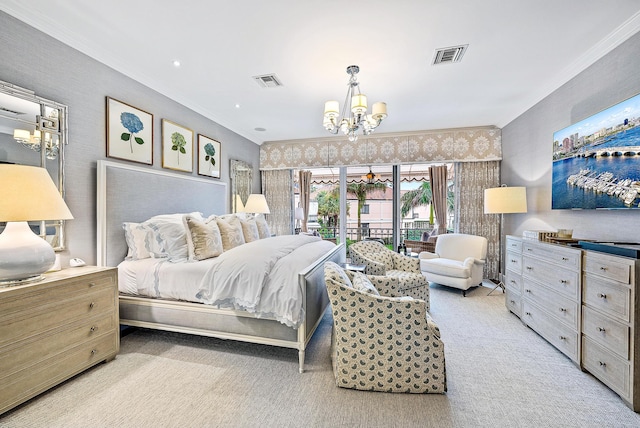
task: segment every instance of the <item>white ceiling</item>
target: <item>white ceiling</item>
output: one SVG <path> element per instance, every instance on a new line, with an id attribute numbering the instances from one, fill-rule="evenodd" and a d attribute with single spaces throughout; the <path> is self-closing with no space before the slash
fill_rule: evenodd
<path id="1" fill-rule="evenodd" d="M 387 101 L 389 116 L 376 132 L 385 133 L 490 125 L 502 127 L 640 29 L 640 0 L 428 0 L 311 1 L 293 0 L 245 1 L 199 0 L 0 0 L 0 9 L 8 13 L 259 144 L 266 141 L 329 137 L 322 125 L 323 102 L 332 98 L 343 103 L 347 86 L 346 66 L 353 64 L 360 65 L 360 88 L 372 102 Z M 460 63 L 431 66 L 435 49 L 468 43 L 468 50 Z M 285 86 L 268 89 L 260 88 L 251 76 L 275 73 Z M 122 100 L 152 112 L 154 106 L 138 106 L 135 99 Z M 178 69 L 171 64 L 177 58 L 182 64 Z"/>

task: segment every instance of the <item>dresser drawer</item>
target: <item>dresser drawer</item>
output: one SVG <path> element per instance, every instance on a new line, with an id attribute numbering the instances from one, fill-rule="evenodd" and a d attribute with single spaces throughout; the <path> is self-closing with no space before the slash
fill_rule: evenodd
<path id="1" fill-rule="evenodd" d="M 591 339 L 615 353 L 626 360 L 629 359 L 630 328 L 626 325 L 620 323 L 598 313 L 586 306 L 583 309 L 583 322 L 582 329 L 583 333 Z"/>
<path id="2" fill-rule="evenodd" d="M 591 275 L 585 275 L 583 279 L 583 301 L 588 305 L 624 322 L 630 322 L 631 290 L 628 286 L 608 281 L 597 276 Z"/>
<path id="3" fill-rule="evenodd" d="M 55 356 L 35 366 L 13 373 L 2 380 L 2 388 L 0 388 L 0 413 L 21 403 L 36 395 L 43 390 L 55 385 L 63 380 L 68 378 L 99 362 L 115 356 L 118 348 L 117 341 L 118 335 L 114 333 L 83 344 L 65 353 L 63 357 Z"/>
<path id="4" fill-rule="evenodd" d="M 505 295 L 505 303 L 508 310 L 509 310 L 519 317 L 521 316 L 521 297 L 520 293 L 514 292 L 511 288 L 506 288 Z"/>
<path id="5" fill-rule="evenodd" d="M 36 307 L 40 307 L 51 305 L 55 308 L 56 303 L 62 299 L 70 298 L 99 290 L 110 289 L 114 287 L 114 276 L 110 271 L 106 271 L 64 280 L 52 280 L 40 285 L 34 291 L 32 287 L 22 287 L 12 290 L 11 296 L 3 297 L 0 307 L 0 323 L 7 318 L 12 318 L 14 313 L 32 310 Z"/>
<path id="6" fill-rule="evenodd" d="M 628 400 L 630 395 L 630 383 L 631 369 L 629 363 L 625 360 L 613 354 L 586 337 L 583 337 L 582 358 L 582 364 L 585 369 L 591 373 L 624 398 Z"/>
<path id="7" fill-rule="evenodd" d="M 578 324 L 580 303 L 577 301 L 553 291 L 552 290 L 526 279 L 523 285 L 523 299 L 529 299 L 548 312 L 552 316 L 563 322 L 576 331 L 579 329 Z"/>
<path id="8" fill-rule="evenodd" d="M 505 280 L 504 284 L 506 289 L 510 289 L 518 293 L 522 293 L 522 276 L 513 272 L 508 270 L 505 276 Z"/>
<path id="9" fill-rule="evenodd" d="M 579 281 L 580 275 L 578 271 L 571 270 L 558 267 L 541 260 L 525 256 L 523 258 L 523 272 L 524 282 L 529 277 L 540 283 L 541 283 L 556 291 L 576 300 L 579 298 Z"/>
<path id="10" fill-rule="evenodd" d="M 10 317 L 0 316 L 0 349 L 8 344 L 74 321 L 83 317 L 92 316 L 107 312 L 114 313 L 117 297 L 115 287 L 100 289 L 94 293 L 84 293 L 71 298 L 63 299 L 53 299 L 49 302 L 20 312 Z"/>
<path id="11" fill-rule="evenodd" d="M 523 256 L 532 256 L 554 264 L 574 270 L 580 270 L 581 262 L 581 251 L 579 250 L 562 247 L 548 244 L 544 244 L 525 242 L 523 245 Z"/>
<path id="12" fill-rule="evenodd" d="M 512 251 L 517 253 L 521 253 L 522 251 L 522 241 L 518 239 L 510 238 L 512 237 L 507 237 L 506 242 L 506 251 Z"/>
<path id="13" fill-rule="evenodd" d="M 577 363 L 579 362 L 578 351 L 579 337 L 578 333 L 565 325 L 557 322 L 552 318 L 543 310 L 523 298 L 522 305 L 522 321 L 529 326 L 543 337 L 564 354 Z"/>
<path id="14" fill-rule="evenodd" d="M 4 383 L 2 379 L 12 373 L 37 364 L 55 355 L 62 353 L 71 348 L 105 334 L 116 334 L 119 327 L 118 321 L 112 313 L 108 313 L 101 316 L 66 325 L 53 331 L 48 334 L 32 336 L 22 341 L 14 342 L 0 350 L 0 384 Z"/>
<path id="15" fill-rule="evenodd" d="M 520 253 L 506 252 L 505 267 L 507 271 L 511 270 L 518 274 L 520 274 L 522 270 L 522 256 Z"/>
<path id="16" fill-rule="evenodd" d="M 603 277 L 625 284 L 631 284 L 633 266 L 633 262 L 620 257 L 614 257 L 599 253 L 590 251 L 585 251 L 584 262 L 584 271 L 589 274 L 597 275 Z"/>

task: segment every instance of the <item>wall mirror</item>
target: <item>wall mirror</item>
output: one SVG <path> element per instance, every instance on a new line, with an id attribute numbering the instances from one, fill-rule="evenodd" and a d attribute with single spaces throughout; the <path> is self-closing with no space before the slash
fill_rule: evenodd
<path id="1" fill-rule="evenodd" d="M 6 163 L 45 167 L 64 198 L 64 148 L 67 143 L 67 106 L 38 96 L 32 91 L 11 84 L 0 80 L 0 163 Z M 59 251 L 65 249 L 64 220 L 55 221 L 29 222 L 33 231 L 51 244 L 55 251 Z M 0 231 L 5 225 L 0 222 Z"/>
<path id="2" fill-rule="evenodd" d="M 252 179 L 253 170 L 252 165 L 246 162 L 232 159 L 230 162 L 231 200 L 232 213 L 240 212 L 244 211 L 244 206 L 252 190 Z"/>

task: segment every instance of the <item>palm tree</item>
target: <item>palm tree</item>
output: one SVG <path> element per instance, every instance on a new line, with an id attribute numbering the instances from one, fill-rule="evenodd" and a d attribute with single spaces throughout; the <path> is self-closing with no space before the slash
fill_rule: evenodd
<path id="1" fill-rule="evenodd" d="M 408 191 L 401 196 L 401 215 L 403 219 L 412 208 L 420 206 L 430 206 L 430 213 L 429 220 L 430 224 L 433 224 L 434 218 L 434 214 L 432 200 L 433 197 L 430 183 L 425 181 L 426 182 L 422 182 L 421 186 L 413 190 Z"/>
<path id="2" fill-rule="evenodd" d="M 386 184 L 382 182 L 378 182 L 372 183 L 367 182 L 365 183 L 352 183 L 348 184 L 346 189 L 347 193 L 355 196 L 358 202 L 357 213 L 357 239 L 359 242 L 362 238 L 361 221 L 361 216 L 362 208 L 366 202 L 367 194 L 373 191 L 387 188 Z"/>

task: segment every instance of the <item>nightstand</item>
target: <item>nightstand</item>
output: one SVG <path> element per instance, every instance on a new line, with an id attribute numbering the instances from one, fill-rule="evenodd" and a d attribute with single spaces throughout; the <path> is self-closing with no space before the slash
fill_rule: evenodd
<path id="1" fill-rule="evenodd" d="M 119 330 L 117 269 L 85 266 L 45 274 L 45 279 L 37 283 L 0 288 L 0 386 L 0 414 L 18 405 L 98 363 L 114 359 L 119 350 Z"/>

